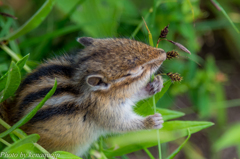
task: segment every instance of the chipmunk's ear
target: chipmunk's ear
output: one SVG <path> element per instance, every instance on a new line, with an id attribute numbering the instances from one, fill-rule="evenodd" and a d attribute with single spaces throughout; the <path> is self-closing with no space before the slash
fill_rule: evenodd
<path id="1" fill-rule="evenodd" d="M 86 79 L 87 84 L 93 88 L 95 90 L 105 90 L 109 88 L 110 86 L 111 85 L 103 81 L 103 76 L 101 75 L 89 75 Z"/>
<path id="2" fill-rule="evenodd" d="M 94 41 L 94 39 L 90 37 L 80 37 L 82 38 L 77 38 L 77 41 L 83 45 L 86 46 L 92 45 L 92 44 Z"/>

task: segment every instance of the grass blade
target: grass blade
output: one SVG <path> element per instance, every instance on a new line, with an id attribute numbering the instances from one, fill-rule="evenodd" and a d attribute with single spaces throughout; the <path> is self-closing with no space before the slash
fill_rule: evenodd
<path id="1" fill-rule="evenodd" d="M 145 153 L 146 152 L 150 159 L 155 159 L 153 155 L 151 153 L 147 148 L 144 148 Z"/>
<path id="2" fill-rule="evenodd" d="M 149 42 L 150 46 L 154 47 L 152 46 L 154 46 L 153 42 L 152 35 L 148 27 L 146 22 L 142 16 L 143 21 L 148 32 L 149 38 Z"/>
<path id="3" fill-rule="evenodd" d="M 174 159 L 174 158 L 180 151 L 190 138 L 191 137 L 191 133 L 189 129 L 188 130 L 188 136 L 186 140 L 172 153 L 167 159 Z"/>
<path id="4" fill-rule="evenodd" d="M 143 21 L 141 21 L 141 24 L 140 22 L 134 31 L 131 35 L 130 38 L 133 39 L 136 35 L 142 26 L 143 25 Z M 145 15 L 144 19 L 147 19 L 152 11 L 153 10 L 149 10 L 149 12 Z"/>
<path id="5" fill-rule="evenodd" d="M 0 142 L 1 142 L 7 146 L 11 146 L 12 145 L 5 140 L 1 138 L 0 137 Z"/>
<path id="6" fill-rule="evenodd" d="M 23 139 L 20 140 L 16 142 L 10 146 L 4 149 L 2 152 L 7 152 L 12 149 L 14 149 L 24 144 L 29 143 L 36 143 L 40 138 L 41 137 L 37 134 L 32 134 L 28 136 Z"/>
<path id="7" fill-rule="evenodd" d="M 51 10 L 54 4 L 55 0 L 46 0 L 46 1 L 38 11 L 23 25 L 18 29 L 6 36 L 7 37 L 0 38 L 0 41 L 5 40 L 13 40 L 19 37 L 20 36 L 25 34 L 38 26 L 46 17 Z"/>
<path id="8" fill-rule="evenodd" d="M 57 82 L 55 78 L 55 82 L 53 87 L 44 98 L 35 108 L 20 120 L 9 129 L 4 132 L 0 134 L 0 138 L 1 138 L 7 135 L 13 131 L 17 128 L 18 128 L 23 125 L 31 119 L 44 104 L 54 93 L 57 87 Z"/>
<path id="9" fill-rule="evenodd" d="M 220 10 L 224 15 L 230 23 L 234 29 L 235 29 L 237 33 L 240 33 L 236 26 L 235 25 L 227 14 L 226 12 L 219 3 L 215 0 L 211 0 L 211 2 L 218 8 L 216 9 L 220 9 Z"/>

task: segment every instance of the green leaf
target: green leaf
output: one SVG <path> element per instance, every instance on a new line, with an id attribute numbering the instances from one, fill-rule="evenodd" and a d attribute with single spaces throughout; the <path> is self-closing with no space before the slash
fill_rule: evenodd
<path id="1" fill-rule="evenodd" d="M 157 130 L 142 130 L 144 131 L 132 132 L 122 135 L 111 137 L 105 139 L 105 143 L 109 149 L 105 149 L 104 152 L 107 157 L 115 156 L 119 156 L 146 148 L 154 146 L 158 144 L 157 135 Z M 193 133 L 197 132 L 208 127 L 212 126 L 214 124 L 211 122 L 187 121 L 170 121 L 163 124 L 163 128 L 159 130 L 160 138 L 161 143 L 169 142 L 188 135 L 188 129 Z"/>
<path id="2" fill-rule="evenodd" d="M 186 140 L 172 153 L 167 159 L 174 159 L 174 158 L 180 151 L 190 138 L 191 136 L 190 130 L 188 128 L 188 136 Z"/>
<path id="3" fill-rule="evenodd" d="M 4 74 L 0 79 L 0 92 L 6 87 L 7 79 L 8 72 Z"/>
<path id="4" fill-rule="evenodd" d="M 68 159 L 66 158 L 73 159 L 83 159 L 79 157 L 68 152 L 62 151 L 56 151 L 51 154 L 51 155 L 56 158 L 59 159 Z"/>
<path id="5" fill-rule="evenodd" d="M 0 38 L 0 42 L 2 40 L 13 40 L 19 37 L 20 36 L 25 34 L 35 28 L 44 20 L 51 10 L 54 4 L 55 0 L 46 0 L 46 1 L 38 11 L 22 26 L 18 29 L 11 33 L 6 36 L 7 37 Z"/>
<path id="6" fill-rule="evenodd" d="M 218 151 L 225 148 L 232 146 L 234 146 L 239 145 L 240 141 L 240 134 L 239 136 L 240 128 L 240 124 L 236 124 L 238 125 L 235 125 L 230 128 L 224 133 L 222 137 L 217 140 L 213 146 L 216 151 Z"/>
<path id="7" fill-rule="evenodd" d="M 55 78 L 55 82 L 53 87 L 44 98 L 35 108 L 21 119 L 9 129 L 4 132 L 0 134 L 0 138 L 1 138 L 7 135 L 17 128 L 18 128 L 23 125 L 31 119 L 44 104 L 54 93 L 57 87 L 57 82 Z"/>
<path id="8" fill-rule="evenodd" d="M 8 72 L 7 79 L 5 87 L 5 89 L 4 89 L 0 98 L 0 103 L 7 99 L 9 97 L 13 95 L 17 89 L 20 84 L 21 80 L 21 75 L 19 69 L 15 63 L 13 61 L 10 66 L 10 68 Z"/>
<path id="9" fill-rule="evenodd" d="M 153 99 L 151 98 L 147 98 L 149 99 L 139 101 L 136 105 L 136 107 L 134 107 L 134 111 L 139 114 L 144 115 L 149 115 L 154 114 L 153 105 Z M 155 95 L 155 102 L 156 104 L 158 100 L 164 95 L 171 85 L 172 84 L 171 80 L 169 80 L 163 84 L 164 86 L 161 91 L 156 94 Z"/>
<path id="10" fill-rule="evenodd" d="M 28 59 L 30 54 L 28 54 L 26 55 L 16 63 L 19 68 L 20 71 L 24 66 L 26 63 Z"/>
<path id="11" fill-rule="evenodd" d="M 37 134 L 32 134 L 14 143 L 10 146 L 5 148 L 2 152 L 10 152 L 15 150 L 13 149 L 15 149 L 22 145 L 28 143 L 32 143 L 30 144 L 35 143 L 40 139 L 40 136 Z"/>
<path id="12" fill-rule="evenodd" d="M 4 157 L 4 153 L 8 154 L 12 154 L 16 156 L 11 158 L 18 159 L 46 159 L 45 155 L 46 157 L 47 155 L 42 153 L 42 152 L 37 149 L 33 143 L 24 143 L 26 144 L 21 144 L 17 147 L 11 149 L 7 152 L 2 152 L 2 155 L 4 159 L 9 159 L 6 157 Z"/>
<path id="13" fill-rule="evenodd" d="M 15 64 L 18 66 L 19 70 L 20 71 L 26 63 L 29 57 L 29 54 L 28 54 L 25 56 Z M 7 80 L 8 71 L 7 73 L 3 75 L 0 79 L 0 91 L 2 91 L 5 87 Z"/>
<path id="14" fill-rule="evenodd" d="M 18 128 L 13 131 L 13 132 L 16 136 L 16 133 L 22 136 L 22 137 L 26 137 L 27 135 L 24 131 Z M 22 138 L 20 136 L 17 137 Z"/>
<path id="15" fill-rule="evenodd" d="M 162 115 L 163 116 L 163 120 L 165 121 L 177 118 L 186 115 L 184 113 L 180 112 L 167 109 L 160 108 L 156 108 L 156 111 Z"/>
<path id="16" fill-rule="evenodd" d="M 165 121 L 177 118 L 185 115 L 184 113 L 180 112 L 167 109 L 160 108 L 156 108 L 156 112 L 161 114 L 163 116 L 163 120 Z M 152 109 L 148 108 L 147 109 L 143 107 L 142 107 L 138 109 L 137 112 L 139 115 L 144 116 L 152 115 L 153 114 Z"/>
<path id="17" fill-rule="evenodd" d="M 14 142 L 17 142 L 19 139 L 17 136 L 12 133 L 9 134 L 9 135 Z"/>

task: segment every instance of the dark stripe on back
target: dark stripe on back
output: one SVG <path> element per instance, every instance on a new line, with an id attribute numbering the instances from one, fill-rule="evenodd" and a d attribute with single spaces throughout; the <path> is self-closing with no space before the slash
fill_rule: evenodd
<path id="1" fill-rule="evenodd" d="M 49 66 L 44 66 L 39 68 L 34 72 L 28 75 L 23 81 L 20 86 L 18 90 L 22 90 L 25 86 L 34 82 L 38 80 L 42 77 L 44 76 L 53 77 L 55 75 L 62 75 L 66 77 L 71 78 L 73 76 L 75 68 L 70 66 L 56 65 L 47 65 Z"/>
<path id="2" fill-rule="evenodd" d="M 78 64 L 80 64 L 89 60 L 89 59 L 93 59 L 100 55 L 98 52 L 96 52 L 88 56 L 83 57 L 78 60 Z"/>
<path id="3" fill-rule="evenodd" d="M 67 115 L 75 113 L 78 113 L 79 109 L 80 110 L 79 106 L 74 103 L 65 103 L 61 105 L 56 107 L 52 107 L 45 109 L 40 109 L 33 118 L 28 122 L 33 123 L 40 121 L 43 121 L 48 119 L 54 116 L 59 115 Z"/>
<path id="4" fill-rule="evenodd" d="M 26 96 L 22 101 L 19 108 L 21 110 L 25 108 L 29 103 L 33 102 L 38 99 L 44 98 L 48 92 L 53 88 L 51 87 L 46 87 L 48 88 L 44 88 L 36 92 L 31 93 Z M 74 86 L 68 85 L 64 85 L 66 86 L 58 86 L 54 94 L 52 95 L 55 96 L 65 92 L 75 95 L 78 95 L 79 94 L 79 90 L 75 89 Z"/>
<path id="5" fill-rule="evenodd" d="M 86 56 L 84 57 L 79 59 L 78 63 L 80 64 L 84 62 L 89 60 L 91 57 L 92 56 Z"/>

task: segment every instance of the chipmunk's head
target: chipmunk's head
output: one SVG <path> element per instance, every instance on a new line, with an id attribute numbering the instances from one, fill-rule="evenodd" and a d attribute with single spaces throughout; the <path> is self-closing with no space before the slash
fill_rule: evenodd
<path id="1" fill-rule="evenodd" d="M 96 39 L 88 37 L 81 37 L 83 38 L 78 38 L 78 42 L 85 46 L 85 49 L 78 54 L 77 63 L 82 66 L 83 71 L 85 71 L 85 79 L 88 85 L 94 89 L 92 90 L 107 90 L 112 87 L 119 88 L 123 86 L 128 86 L 134 83 L 140 86 L 146 83 L 150 77 L 161 65 L 164 60 L 166 60 L 166 55 L 165 51 L 159 48 L 155 48 L 143 43 L 134 40 L 126 39 L 111 39 L 113 38 L 105 39 Z M 141 81 L 143 82 L 136 82 Z"/>

